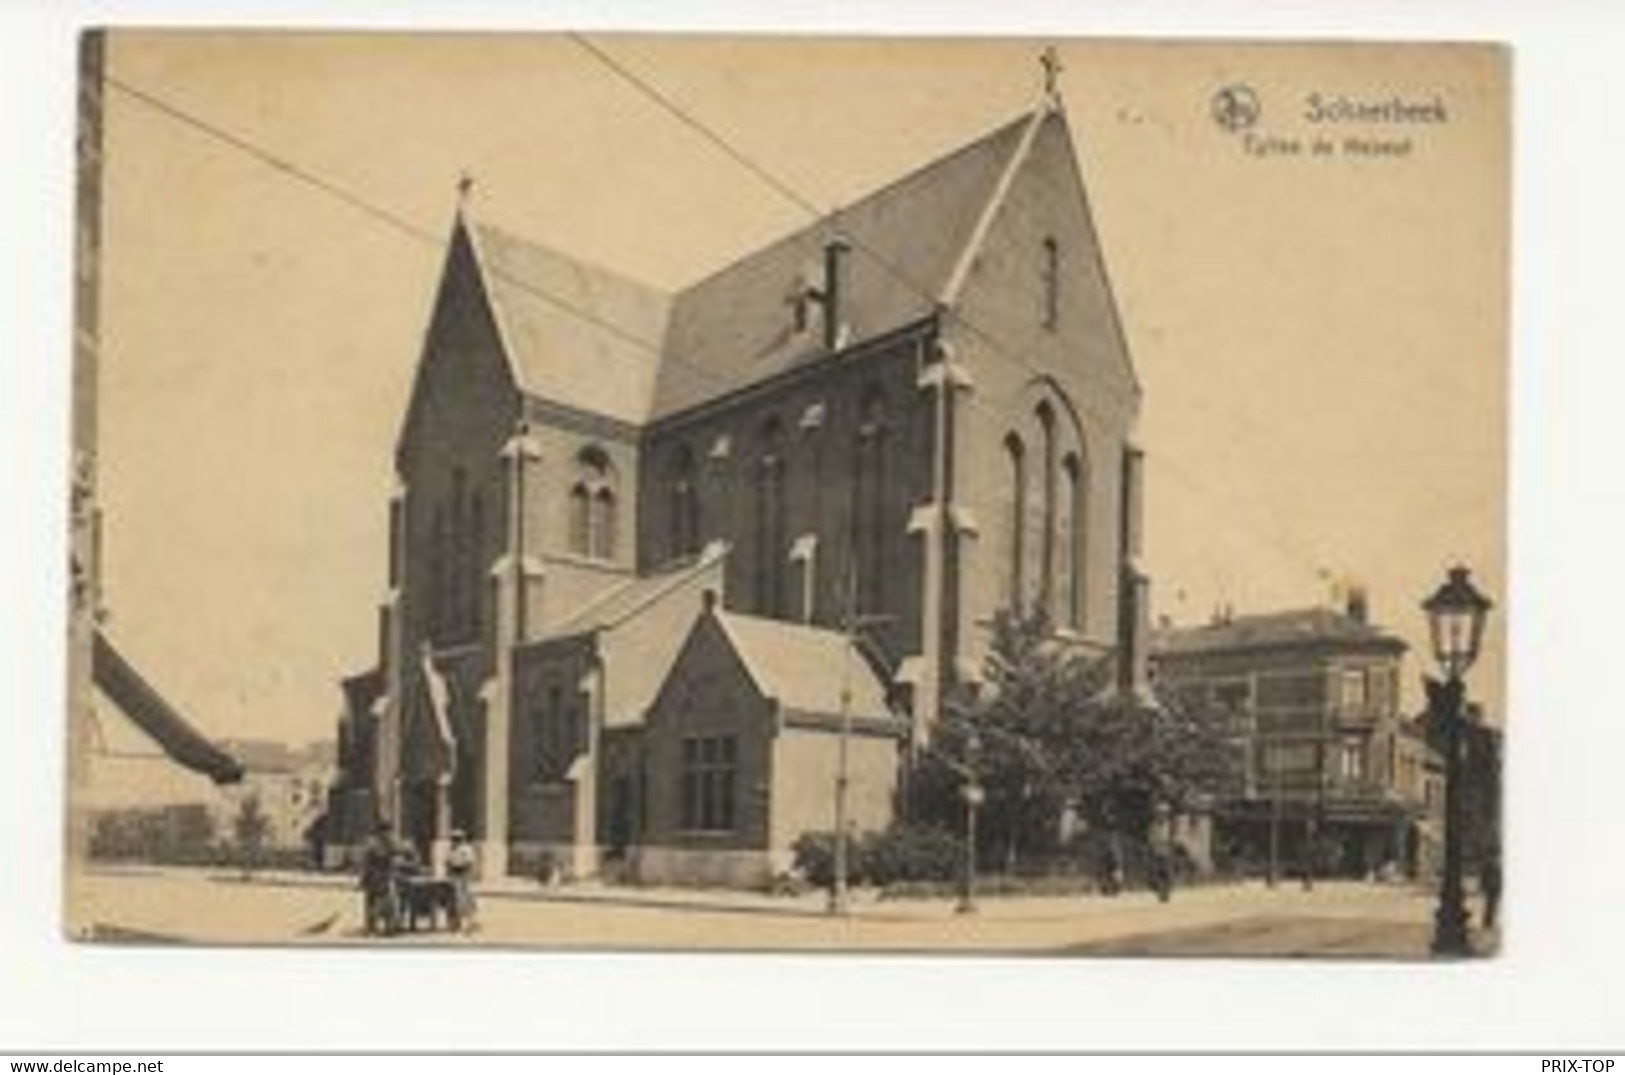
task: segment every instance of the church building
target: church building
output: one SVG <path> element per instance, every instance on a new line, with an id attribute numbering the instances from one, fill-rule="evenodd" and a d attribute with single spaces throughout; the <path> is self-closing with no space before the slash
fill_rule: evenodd
<path id="1" fill-rule="evenodd" d="M 1123 689 L 1143 687 L 1147 583 L 1139 568 L 1142 460 L 1132 438 L 1142 396 L 1123 337 L 1067 117 L 1051 91 L 1031 112 L 673 293 L 664 293 L 476 219 L 465 201 L 456 218 L 399 439 L 378 663 L 346 680 L 333 825 L 353 843 L 384 819 L 437 859 L 454 829 L 475 841 L 483 874 L 627 875 L 650 881 L 755 883 L 784 868 L 801 832 L 834 828 L 837 780 L 846 778 L 846 816 L 855 830 L 882 830 L 895 815 L 911 761 L 930 748 L 946 691 L 979 681 L 992 620 L 1003 608 L 1044 609 L 1061 641 L 1116 660 Z"/>

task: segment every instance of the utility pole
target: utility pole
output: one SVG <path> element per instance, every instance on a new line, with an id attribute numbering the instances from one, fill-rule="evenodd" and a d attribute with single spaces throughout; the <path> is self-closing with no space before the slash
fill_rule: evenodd
<path id="1" fill-rule="evenodd" d="M 853 651 L 860 645 L 862 627 L 889 621 L 894 617 L 883 615 L 861 615 L 858 611 L 855 558 L 849 552 L 846 592 L 842 617 L 843 648 L 839 697 L 840 723 L 834 809 L 835 825 L 831 889 L 828 910 L 831 915 L 846 915 L 850 908 L 849 885 L 850 868 L 849 803 L 850 774 L 849 763 L 852 716 L 851 659 Z"/>
<path id="2" fill-rule="evenodd" d="M 1267 885 L 1272 888 L 1277 885 L 1279 870 L 1281 814 L 1282 810 L 1281 752 L 1277 744 L 1274 749 L 1266 749 L 1264 755 L 1269 767 L 1271 790 L 1271 811 L 1269 837 L 1269 859 L 1267 877 Z"/>
<path id="3" fill-rule="evenodd" d="M 72 475 L 69 530 L 70 578 L 68 642 L 67 843 L 65 883 L 70 908 L 76 903 L 79 874 L 88 859 L 91 830 L 88 797 L 91 776 L 89 756 L 96 738 L 93 690 L 93 645 L 103 611 L 97 451 L 97 395 L 101 324 L 101 269 L 103 182 L 102 159 L 106 37 L 104 31 L 86 31 L 80 39 L 75 198 L 78 260 L 75 265 L 73 382 Z"/>
<path id="4" fill-rule="evenodd" d="M 840 720 L 837 773 L 835 789 L 835 826 L 833 856 L 833 878 L 828 909 L 832 915 L 846 915 L 849 910 L 848 860 L 848 830 L 849 746 L 851 727 L 850 657 L 856 630 L 854 568 L 849 561 L 847 596 L 843 613 L 843 635 L 845 639 L 841 664 L 841 680 L 839 696 Z"/>

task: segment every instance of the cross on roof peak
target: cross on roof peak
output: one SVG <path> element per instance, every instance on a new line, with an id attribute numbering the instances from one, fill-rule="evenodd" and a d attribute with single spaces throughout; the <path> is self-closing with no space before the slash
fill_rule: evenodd
<path id="1" fill-rule="evenodd" d="M 1056 48 L 1052 45 L 1046 47 L 1040 55 L 1039 61 L 1043 71 L 1043 92 L 1045 99 L 1049 102 L 1058 104 L 1060 100 L 1059 78 L 1064 69 L 1060 56 Z"/>

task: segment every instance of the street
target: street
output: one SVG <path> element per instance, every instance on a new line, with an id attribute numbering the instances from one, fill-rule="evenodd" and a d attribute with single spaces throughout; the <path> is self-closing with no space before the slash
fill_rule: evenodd
<path id="1" fill-rule="evenodd" d="M 832 951 L 836 950 L 1132 956 L 1242 956 L 1293 955 L 1354 958 L 1423 958 L 1428 952 L 1434 896 L 1415 887 L 1339 882 L 1322 883 L 1309 892 L 1296 885 L 1226 884 L 1179 890 L 1167 905 L 1140 891 L 1109 898 L 1098 896 L 982 898 L 975 914 L 956 914 L 953 900 L 884 900 L 858 893 L 848 917 L 826 915 L 822 892 L 779 898 L 744 892 L 575 885 L 550 889 L 516 879 L 480 889 L 479 932 L 457 936 L 437 931 L 370 939 L 361 932 L 361 897 L 349 878 L 327 875 L 260 875 L 249 881 L 229 871 L 135 867 L 95 869 L 77 879 L 73 935 L 87 939 L 158 943 L 495 946 L 546 949 Z"/>

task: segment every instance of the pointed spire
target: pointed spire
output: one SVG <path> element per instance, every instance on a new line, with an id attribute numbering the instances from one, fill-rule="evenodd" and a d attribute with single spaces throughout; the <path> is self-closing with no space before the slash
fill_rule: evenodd
<path id="1" fill-rule="evenodd" d="M 1052 45 L 1046 47 L 1040 55 L 1039 61 L 1043 71 L 1043 103 L 1058 110 L 1062 104 L 1060 77 L 1064 69 L 1058 50 Z"/>

